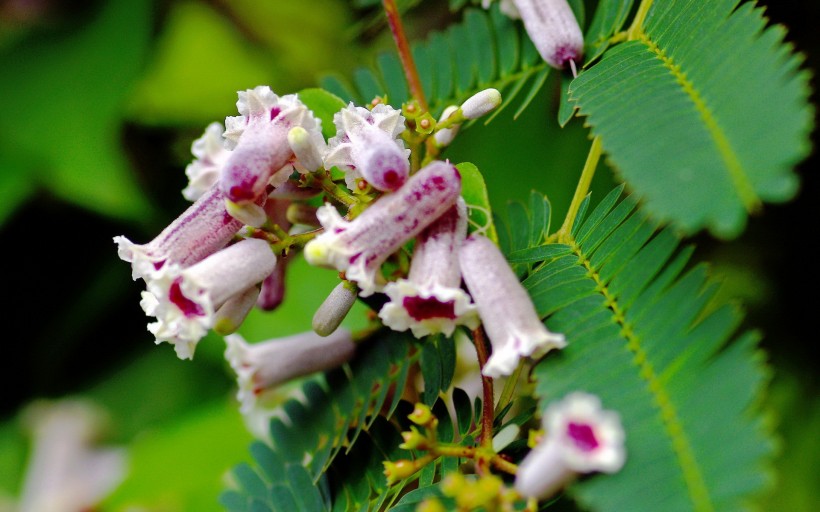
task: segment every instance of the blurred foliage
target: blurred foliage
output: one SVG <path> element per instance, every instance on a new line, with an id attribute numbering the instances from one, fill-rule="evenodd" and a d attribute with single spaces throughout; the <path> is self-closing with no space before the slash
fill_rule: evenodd
<path id="1" fill-rule="evenodd" d="M 109 237 L 167 223 L 179 213 L 179 192 L 147 193 L 183 183 L 185 161 L 154 165 L 181 147 L 188 148 L 207 123 L 235 113 L 236 91 L 266 83 L 282 94 L 317 85 L 325 73 L 350 77 L 354 67 L 370 63 L 377 52 L 390 48 L 376 1 L 315 0 L 310 2 L 231 0 L 103 0 L 80 2 L 77 8 L 52 0 L 30 3 L 0 0 L 0 242 L 7 267 L 0 285 L 14 296 L 7 317 L 12 325 L 2 368 L 3 398 L 0 422 L 0 495 L 18 495 L 29 442 L 18 421 L 23 406 L 45 389 L 54 398 L 82 393 L 102 404 L 113 417 L 108 442 L 128 445 L 131 458 L 130 478 L 100 510 L 121 510 L 138 505 L 165 511 L 215 511 L 226 471 L 247 456 L 248 435 L 232 397 L 235 385 L 222 357 L 224 344 L 213 334 L 203 341 L 194 362 L 177 361 L 170 346 L 154 347 L 137 302 L 138 294 Z M 805 324 L 818 307 L 816 296 L 801 298 L 820 284 L 787 250 L 806 232 L 805 220 L 816 218 L 817 177 L 810 174 L 812 160 L 797 169 L 804 181 L 802 194 L 791 204 L 769 208 L 762 216 L 752 218 L 748 232 L 731 244 L 716 244 L 706 235 L 696 239 L 726 284 L 720 293 L 749 301 L 748 324 L 762 329 L 776 374 L 768 401 L 781 441 L 777 484 L 761 508 L 765 510 L 813 510 L 820 499 L 816 478 L 820 413 L 811 348 L 815 336 Z M 563 217 L 589 147 L 588 129 L 576 117 L 562 130 L 555 121 L 560 102 L 560 80 L 553 73 L 517 120 L 508 108 L 491 123 L 464 130 L 443 155 L 455 162 L 471 162 L 482 172 L 493 209 L 503 209 L 508 200 L 526 201 L 533 187 L 548 194 L 555 218 Z M 288 273 L 289 295 L 281 309 L 273 313 L 254 312 L 240 332 L 252 342 L 306 329 L 315 309 L 336 282 L 335 272 L 311 270 L 297 257 Z M 790 34 L 815 69 L 820 42 L 814 25 L 820 5 L 798 1 L 770 3 L 774 20 L 791 19 Z M 429 15 L 440 10 L 435 0 L 403 2 L 409 35 L 415 37 L 440 28 L 449 18 Z M 597 202 L 613 184 L 612 172 L 602 163 L 590 192 Z M 366 308 L 358 303 L 348 321 L 356 328 L 366 325 Z"/>

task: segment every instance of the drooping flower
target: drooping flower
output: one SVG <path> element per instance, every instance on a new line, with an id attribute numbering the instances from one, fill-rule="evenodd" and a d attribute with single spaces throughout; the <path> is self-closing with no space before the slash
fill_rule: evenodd
<path id="1" fill-rule="evenodd" d="M 380 310 L 379 315 L 385 325 L 394 330 L 403 331 L 409 328 L 417 338 L 436 333 L 443 333 L 449 337 L 458 325 L 466 325 L 473 330 L 479 323 L 477 311 L 470 298 L 461 288 L 461 273 L 458 261 L 458 253 L 467 234 L 466 204 L 460 198 L 457 203 L 418 235 L 416 240 L 408 278 L 389 283 L 385 286 L 384 292 L 391 299 Z"/>
<path id="2" fill-rule="evenodd" d="M 317 217 L 326 231 L 307 243 L 303 253 L 311 265 L 332 267 L 345 272 L 347 279 L 356 282 L 361 290 L 360 295 L 366 297 L 381 289 L 383 279 L 379 272 L 380 265 L 405 243 L 414 237 L 451 207 L 460 196 L 461 180 L 459 172 L 453 165 L 439 161 L 434 161 L 417 172 L 396 192 L 382 196 L 351 222 L 344 220 L 332 205 L 327 204 L 318 210 Z"/>
<path id="3" fill-rule="evenodd" d="M 272 311 L 279 307 L 285 297 L 286 272 L 292 253 L 288 253 L 278 258 L 275 269 L 263 280 L 257 302 L 257 306 L 264 311 Z M 282 230 L 287 232 L 292 226 L 287 217 L 287 212 L 292 202 L 286 199 L 269 197 L 264 208 L 268 222 L 277 226 Z"/>
<path id="4" fill-rule="evenodd" d="M 619 415 L 615 412 L 602 409 L 599 397 L 582 392 L 575 392 L 568 395 L 561 401 L 548 406 L 542 419 L 544 436 L 520 464 L 516 475 L 515 488 L 522 496 L 540 499 L 549 497 L 580 474 L 594 472 L 614 473 L 620 470 L 625 462 L 624 434 Z"/>
<path id="5" fill-rule="evenodd" d="M 104 412 L 92 402 L 76 399 L 67 399 L 57 402 L 35 402 L 24 411 L 24 419 L 32 435 L 32 448 L 26 470 L 19 504 L 14 510 L 21 512 L 73 512 L 93 509 L 124 480 L 126 473 L 126 452 L 120 448 L 100 448 L 95 445 L 106 419 Z"/>
<path id="6" fill-rule="evenodd" d="M 266 193 L 269 184 L 275 187 L 285 182 L 293 170 L 294 153 L 288 141 L 288 134 L 293 127 L 300 127 L 307 131 L 307 141 L 324 147 L 324 140 L 321 135 L 321 121 L 294 95 L 276 96 L 268 86 L 259 86 L 253 89 L 238 92 L 237 107 L 241 115 L 226 118 L 226 130 L 224 134 L 227 147 L 232 151 L 225 164 L 218 184 L 229 201 L 239 204 L 253 203 Z"/>
<path id="7" fill-rule="evenodd" d="M 378 104 L 371 110 L 361 107 L 355 107 L 351 101 L 350 105 L 334 115 L 337 134 L 328 141 L 328 151 L 324 159 L 325 168 L 337 167 L 345 172 L 346 185 L 353 191 L 357 185 L 356 179 L 362 178 L 375 188 L 382 191 L 394 191 L 404 184 L 409 174 L 409 158 L 410 150 L 406 149 L 399 135 L 406 129 L 401 111 L 384 104 Z"/>
<path id="8" fill-rule="evenodd" d="M 224 165 L 231 153 L 225 146 L 225 140 L 222 136 L 224 129 L 221 123 L 215 122 L 208 125 L 203 135 L 192 143 L 191 152 L 196 158 L 186 167 L 185 172 L 189 180 L 188 184 L 182 192 L 183 196 L 190 201 L 195 201 L 209 190 L 217 181 Z"/>
<path id="9" fill-rule="evenodd" d="M 569 66 L 575 71 L 575 66 L 581 63 L 584 49 L 583 35 L 573 12 L 566 0 L 513 0 L 529 36 L 542 58 L 551 66 L 558 69 L 564 69 Z"/>
<path id="10" fill-rule="evenodd" d="M 477 307 L 486 332 L 492 344 L 492 354 L 481 372 L 488 377 L 510 376 L 523 357 L 540 357 L 550 350 L 563 348 L 567 345 L 563 335 L 550 332 L 540 320 L 530 298 L 496 245 L 484 236 L 473 234 L 465 240 L 459 253 L 459 260 L 465 283 Z"/>
<path id="11" fill-rule="evenodd" d="M 166 265 L 175 265 L 181 267 L 187 267 L 207 257 L 225 246 L 242 226 L 241 222 L 229 215 L 225 208 L 225 198 L 220 189 L 214 185 L 166 228 L 152 241 L 144 245 L 135 244 L 123 236 L 113 237 L 118 246 L 118 254 L 121 259 L 132 264 L 132 276 L 134 280 L 140 278 L 147 279 Z"/>
<path id="12" fill-rule="evenodd" d="M 254 409 L 260 395 L 286 381 L 336 367 L 349 360 L 355 352 L 355 345 L 350 332 L 344 329 L 339 329 L 327 337 L 322 337 L 311 331 L 291 336 L 253 344 L 248 344 L 242 336 L 235 334 L 224 337 L 227 345 L 225 356 L 238 377 L 239 387 L 237 397 L 241 404 L 240 409 L 243 413 L 248 413 Z"/>
<path id="13" fill-rule="evenodd" d="M 148 290 L 143 293 L 142 306 L 147 315 L 156 317 L 157 321 L 148 325 L 148 329 L 156 338 L 157 343 L 166 341 L 174 345 L 177 355 L 182 359 L 192 359 L 197 342 L 214 326 L 216 310 L 232 297 L 259 283 L 273 271 L 277 259 L 266 241 L 255 239 L 244 239 L 187 268 L 172 264 L 165 266 L 148 281 Z"/>

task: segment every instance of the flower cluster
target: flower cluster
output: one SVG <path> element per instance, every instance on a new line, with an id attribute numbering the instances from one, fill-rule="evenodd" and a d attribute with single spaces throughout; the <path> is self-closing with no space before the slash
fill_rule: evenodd
<path id="1" fill-rule="evenodd" d="M 462 177 L 456 165 L 434 157 L 453 140 L 461 124 L 490 112 L 502 102 L 499 92 L 491 88 L 444 110 L 438 122 L 414 104 L 404 112 L 377 101 L 368 108 L 348 104 L 332 116 L 337 135 L 324 141 L 320 120 L 296 95 L 277 96 L 266 86 L 238 92 L 238 116 L 226 117 L 224 124 L 212 123 L 192 145 L 193 160 L 185 170 L 190 182 L 182 193 L 193 204 L 153 240 L 140 246 L 121 236 L 115 238 L 122 259 L 132 264 L 132 277 L 146 282 L 140 306 L 153 320 L 147 325 L 157 342 L 170 342 L 181 359 L 192 359 L 198 342 L 211 330 L 226 337 L 226 357 L 238 378 L 240 408 L 247 419 L 257 415 L 277 387 L 288 381 L 341 365 L 355 356 L 357 336 L 339 326 L 359 297 L 374 308 L 373 320 L 390 329 L 411 332 L 417 338 L 439 333 L 452 337 L 460 327 L 475 331 L 482 323 L 493 348 L 482 370 L 484 377 L 510 376 L 524 358 L 536 358 L 567 345 L 562 335 L 550 332 L 540 319 L 530 299 L 494 242 L 478 231 L 469 233 L 469 206 L 462 196 Z M 235 332 L 252 309 L 273 310 L 284 300 L 287 262 L 300 252 L 309 264 L 339 270 L 342 280 L 315 313 L 312 332 L 250 344 Z M 427 138 L 433 154 L 411 160 L 411 147 L 421 151 Z"/>

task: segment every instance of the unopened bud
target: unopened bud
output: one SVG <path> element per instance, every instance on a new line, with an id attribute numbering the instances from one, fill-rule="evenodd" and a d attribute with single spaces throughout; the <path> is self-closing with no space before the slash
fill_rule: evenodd
<path id="1" fill-rule="evenodd" d="M 439 147 L 443 147 L 449 145 L 455 137 L 459 130 L 461 124 L 456 124 L 448 128 L 439 129 L 435 134 L 434 137 L 436 143 Z M 440 117 L 439 122 L 440 123 L 446 120 L 454 113 L 458 110 L 458 106 L 452 105 L 444 109 Z"/>
<path id="2" fill-rule="evenodd" d="M 324 140 L 320 141 L 312 140 L 311 135 L 307 130 L 300 126 L 296 126 L 289 131 L 287 136 L 288 142 L 299 164 L 310 173 L 322 167 L 322 156 L 319 150 L 319 145 L 324 144 Z"/>
<path id="3" fill-rule="evenodd" d="M 301 202 L 294 202 L 289 205 L 286 212 L 286 219 L 292 224 L 299 224 L 311 226 L 319 226 L 319 222 L 316 215 L 317 207 Z"/>
<path id="4" fill-rule="evenodd" d="M 488 113 L 498 107 L 501 103 L 502 99 L 499 91 L 493 88 L 489 88 L 475 94 L 464 102 L 461 107 L 464 118 L 469 119 L 475 119 Z"/>
<path id="5" fill-rule="evenodd" d="M 340 282 L 333 290 L 318 309 L 314 315 L 312 322 L 312 327 L 314 331 L 321 336 L 328 336 L 336 330 L 344 319 L 356 301 L 357 295 L 357 291 L 354 284 L 347 282 Z"/>
<path id="6" fill-rule="evenodd" d="M 529 36 L 542 58 L 551 66 L 558 69 L 563 69 L 569 66 L 573 67 L 580 62 L 583 55 L 584 44 L 582 32 L 571 8 L 566 0 L 513 0 Z"/>
<path id="7" fill-rule="evenodd" d="M 422 134 L 428 134 L 432 133 L 435 128 L 436 122 L 435 120 L 429 112 L 426 112 L 416 120 L 416 131 Z"/>
<path id="8" fill-rule="evenodd" d="M 392 484 L 399 480 L 412 476 L 417 470 L 416 464 L 413 461 L 404 459 L 395 462 L 387 461 L 383 461 L 384 469 L 384 473 L 387 478 L 388 485 Z"/>
<path id="9" fill-rule="evenodd" d="M 422 449 L 422 450 L 427 448 L 428 442 L 427 438 L 418 431 L 415 427 L 411 427 L 411 431 L 405 431 L 401 433 L 404 442 L 399 447 L 407 450 Z"/>
<path id="10" fill-rule="evenodd" d="M 426 405 L 422 403 L 417 403 L 412 413 L 407 417 L 415 424 L 423 426 L 428 424 L 436 419 L 433 414 L 430 408 Z"/>
<path id="11" fill-rule="evenodd" d="M 213 330 L 218 334 L 223 335 L 231 334 L 236 331 L 253 308 L 256 302 L 261 289 L 257 286 L 252 286 L 246 290 L 228 299 L 215 313 Z"/>
<path id="12" fill-rule="evenodd" d="M 225 199 L 225 210 L 234 218 L 249 226 L 260 228 L 267 220 L 267 214 L 263 208 L 257 204 L 253 203 L 236 203 L 228 199 Z"/>

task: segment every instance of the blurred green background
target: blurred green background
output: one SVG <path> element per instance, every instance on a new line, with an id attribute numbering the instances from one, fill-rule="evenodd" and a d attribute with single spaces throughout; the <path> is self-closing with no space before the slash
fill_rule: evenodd
<path id="1" fill-rule="evenodd" d="M 0 5 L 0 245 L 4 270 L 0 275 L 5 325 L 0 377 L 0 504 L 18 496 L 30 443 L 19 416 L 33 400 L 89 396 L 111 413 L 105 442 L 129 447 L 130 474 L 101 510 L 125 510 L 129 505 L 164 511 L 215 510 L 227 470 L 247 456 L 248 434 L 234 400 L 234 379 L 222 357 L 223 341 L 212 335 L 201 342 L 194 362 L 177 360 L 170 345 L 154 346 L 138 303 L 142 284 L 131 281 L 129 266 L 118 259 L 112 236 L 123 234 L 138 242 L 148 241 L 188 205 L 181 196 L 191 144 L 208 123 L 235 114 L 236 91 L 267 83 L 280 95 L 317 85 L 328 72 L 349 77 L 357 67 L 369 65 L 380 51 L 393 51 L 378 2 L 329 0 L 294 2 L 283 0 L 108 0 L 73 2 L 54 0 L 1 0 Z M 728 242 L 701 235 L 694 238 L 698 259 L 712 262 L 724 294 L 741 300 L 747 311 L 746 326 L 761 330 L 774 375 L 766 403 L 781 444 L 777 486 L 761 500 L 765 510 L 815 511 L 818 504 L 820 401 L 816 376 L 816 330 L 808 323 L 818 312 L 818 278 L 806 245 L 817 232 L 818 186 L 815 155 L 798 167 L 804 186 L 794 202 L 766 207 L 739 239 Z M 588 149 L 587 132 L 577 118 L 563 129 L 557 127 L 558 82 L 553 76 L 530 107 L 515 121 L 509 108 L 490 124 L 463 131 L 445 157 L 475 163 L 485 175 L 493 208 L 503 213 L 507 200 L 526 200 L 531 188 L 547 193 L 554 205 L 554 226 L 563 218 Z M 240 331 L 253 341 L 307 330 L 313 312 L 336 282 L 335 272 L 310 269 L 299 259 L 290 270 L 287 302 L 279 311 L 254 314 Z M 818 70 L 820 5 L 797 0 L 765 2 L 770 18 L 789 27 L 788 37 L 806 57 L 806 67 Z M 440 0 L 413 1 L 405 20 L 410 38 L 420 38 L 458 18 Z M 593 202 L 599 200 L 618 179 L 603 165 L 592 187 Z M 348 320 L 353 327 L 364 324 L 362 306 Z M 587 1 L 588 14 L 597 2 Z"/>

